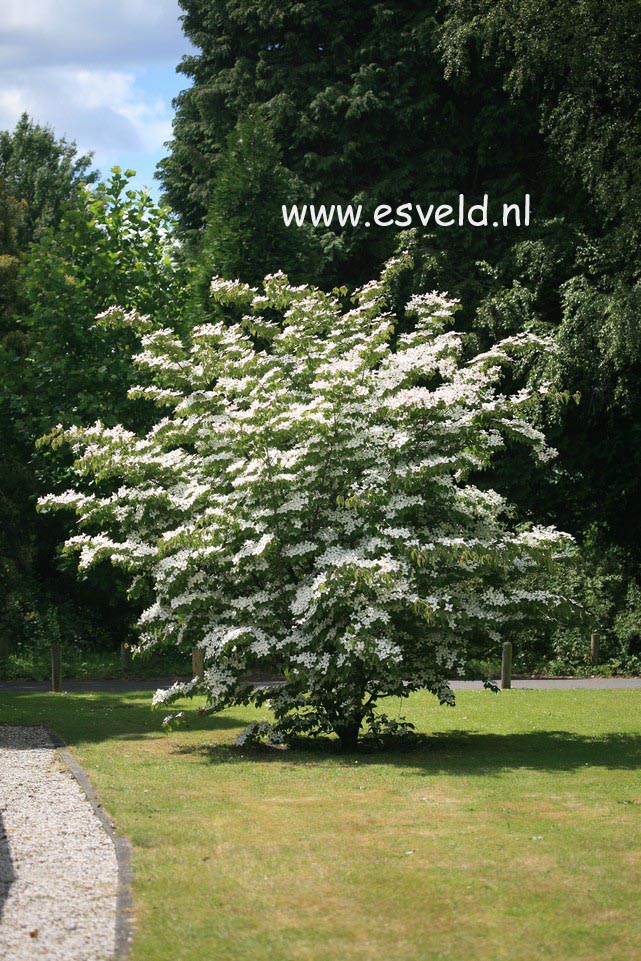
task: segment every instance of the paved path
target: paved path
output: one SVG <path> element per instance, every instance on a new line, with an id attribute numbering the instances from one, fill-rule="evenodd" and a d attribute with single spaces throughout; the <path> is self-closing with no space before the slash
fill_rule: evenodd
<path id="1" fill-rule="evenodd" d="M 641 689 L 641 677 L 627 677 L 605 678 L 601 677 L 581 678 L 547 678 L 515 679 L 512 683 L 513 688 L 520 689 L 564 690 L 579 689 Z M 125 693 L 139 691 L 154 691 L 159 688 L 169 687 L 177 678 L 150 679 L 63 680 L 63 690 L 70 693 L 85 693 L 98 692 Z M 0 696 L 4 693 L 44 693 L 50 691 L 50 684 L 46 682 L 27 682 L 18 681 L 0 683 Z M 452 687 L 456 690 L 478 690 L 483 688 L 483 681 L 452 681 Z"/>
<path id="2" fill-rule="evenodd" d="M 591 678 L 539 678 L 517 679 L 512 681 L 512 688 L 523 689 L 560 690 L 583 689 L 593 690 L 598 689 L 641 689 L 641 677 L 619 677 L 613 678 L 593 677 Z M 452 681 L 452 687 L 457 690 L 472 690 L 481 689 L 483 685 L 482 681 Z M 496 684 L 500 683 L 497 679 Z"/>

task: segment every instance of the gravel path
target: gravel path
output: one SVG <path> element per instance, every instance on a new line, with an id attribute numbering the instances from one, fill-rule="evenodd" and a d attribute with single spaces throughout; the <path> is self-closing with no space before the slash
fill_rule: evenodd
<path id="1" fill-rule="evenodd" d="M 69 768 L 62 760 L 45 727 L 0 726 L 0 957 L 5 961 L 100 961 L 113 957 L 116 947 L 116 910 L 118 886 L 118 866 L 114 844 Z"/>

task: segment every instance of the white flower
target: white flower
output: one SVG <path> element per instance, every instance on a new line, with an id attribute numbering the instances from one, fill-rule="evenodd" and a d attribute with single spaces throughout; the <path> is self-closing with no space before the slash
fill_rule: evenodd
<path id="1" fill-rule="evenodd" d="M 152 383 L 134 388 L 130 396 L 150 399 L 168 410 L 144 436 L 99 423 L 63 433 L 74 451 L 77 480 L 69 491 L 41 498 L 40 509 L 73 509 L 80 528 L 66 543 L 84 569 L 108 559 L 125 570 L 140 593 L 153 595 L 140 620 L 144 648 L 171 641 L 184 650 L 200 648 L 205 658 L 204 676 L 156 693 L 153 704 L 164 705 L 206 690 L 211 709 L 248 701 L 247 670 L 285 671 L 286 682 L 268 689 L 274 722 L 258 722 L 238 736 L 238 744 L 330 729 L 336 718 L 356 716 L 369 692 L 402 697 L 423 685 L 448 704 L 453 698 L 445 679 L 464 661 L 468 639 L 482 637 L 497 644 L 504 633 L 527 618 L 555 618 L 564 600 L 540 586 L 537 571 L 571 554 L 572 539 L 550 527 L 514 530 L 507 501 L 484 482 L 482 489 L 469 480 L 478 469 L 486 472 L 507 437 L 517 437 L 543 463 L 552 455 L 540 430 L 526 419 L 534 388 L 506 394 L 500 384 L 503 369 L 514 355 L 549 350 L 547 341 L 527 336 L 512 337 L 466 363 L 461 334 L 451 328 L 457 303 L 439 292 L 415 295 L 407 306 L 415 327 L 392 340 L 395 319 L 389 312 L 388 284 L 408 259 L 404 253 L 387 265 L 382 277 L 357 291 L 355 306 L 344 312 L 335 296 L 290 283 L 281 272 L 267 278 L 261 292 L 237 280 L 213 279 L 212 295 L 222 309 L 234 308 L 225 321 L 198 326 L 185 343 L 173 330 L 115 313 L 110 319 L 144 333 L 136 361 Z"/>

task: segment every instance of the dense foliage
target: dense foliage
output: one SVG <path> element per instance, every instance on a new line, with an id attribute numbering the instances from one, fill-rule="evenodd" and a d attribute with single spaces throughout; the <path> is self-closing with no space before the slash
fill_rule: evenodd
<path id="1" fill-rule="evenodd" d="M 593 603 L 594 625 L 609 637 L 612 648 L 641 654 L 641 631 L 621 630 L 622 621 L 604 611 L 629 606 L 637 596 L 641 561 L 641 345 L 639 315 L 641 304 L 641 102 L 641 24 L 637 2 L 629 0 L 541 3 L 530 0 L 451 0 L 440 43 L 448 71 L 464 82 L 473 75 L 479 54 L 495 65 L 510 96 L 535 112 L 551 156 L 562 171 L 564 188 L 551 208 L 542 204 L 533 231 L 513 247 L 509 256 L 494 268 L 495 285 L 479 302 L 476 324 L 497 336 L 523 329 L 553 329 L 557 341 L 557 381 L 580 393 L 582 403 L 568 407 L 549 432 L 560 453 L 561 477 L 555 482 L 526 485 L 521 500 L 535 516 L 550 516 L 582 538 L 588 571 L 593 573 L 596 595 L 604 582 L 618 584 L 605 605 Z"/>
<path id="2" fill-rule="evenodd" d="M 35 240 L 26 251 L 19 248 L 19 225 L 29 205 L 16 201 L 8 191 L 0 195 L 3 254 L 0 264 L 3 302 L 0 347 L 0 421 L 3 427 L 3 457 L 0 472 L 0 516 L 3 522 L 0 538 L 0 637 L 12 639 L 12 647 L 46 647 L 57 634 L 73 647 L 120 642 L 126 635 L 132 615 L 110 572 L 88 585 L 78 584 L 72 571 L 61 570 L 55 556 L 68 528 L 58 519 L 37 518 L 35 507 L 37 495 L 66 483 L 70 463 L 66 452 L 36 446 L 38 439 L 59 423 L 71 425 L 103 417 L 109 424 L 123 419 L 137 426 L 147 421 L 146 407 L 127 403 L 125 390 L 133 382 L 132 345 L 95 325 L 96 314 L 117 302 L 153 314 L 162 325 L 168 313 L 178 318 L 185 295 L 181 272 L 175 261 L 170 218 L 147 194 L 129 189 L 129 176 L 116 168 L 109 181 L 86 188 L 73 183 L 77 166 L 64 143 L 53 146 L 47 164 L 37 151 L 42 140 L 52 146 L 48 131 L 20 122 L 17 139 L 23 145 L 22 182 L 45 181 L 48 169 L 59 164 L 58 150 L 64 153 L 69 175 L 66 198 L 55 215 L 39 216 Z M 29 151 L 23 143 L 25 125 L 37 143 Z M 43 167 L 29 171 L 26 159 L 36 155 Z"/>
<path id="3" fill-rule="evenodd" d="M 28 330 L 24 366 L 25 388 L 23 394 L 26 423 L 31 435 L 41 436 L 56 423 L 83 423 L 101 416 L 113 423 L 137 416 L 126 400 L 126 388 L 132 377 L 131 356 L 133 342 L 128 342 L 95 324 L 95 315 L 116 304 L 152 315 L 160 327 L 170 318 L 180 317 L 184 293 L 174 251 L 169 210 L 156 204 L 148 193 L 128 188 L 133 171 L 114 169 L 109 180 L 80 192 L 74 204 L 67 207 L 59 227 L 46 229 L 31 252 L 22 275 L 29 309 L 23 323 Z"/>
<path id="4" fill-rule="evenodd" d="M 480 60 L 472 83 L 447 82 L 436 46 L 440 4 L 431 0 L 387 0 L 378 4 L 311 0 L 289 5 L 275 4 L 269 0 L 182 0 L 184 31 L 197 50 L 178 67 L 193 83 L 177 97 L 171 154 L 159 165 L 167 199 L 179 216 L 180 230 L 196 244 L 213 198 L 213 186 L 225 153 L 226 138 L 245 114 L 259 112 L 270 126 L 284 166 L 304 185 L 306 203 L 362 203 L 370 211 L 379 203 L 428 202 L 436 196 L 446 201 L 461 190 L 477 197 L 487 190 L 496 200 L 521 199 L 525 187 L 536 182 L 552 196 L 556 180 L 545 157 L 536 117 L 528 110 L 514 105 L 502 88 L 497 72 Z M 326 283 L 364 282 L 378 270 L 395 245 L 394 231 L 369 230 L 363 225 L 345 231 L 336 225 L 324 242 L 330 253 L 320 279 Z M 468 258 L 472 263 L 489 244 L 484 231 L 463 241 L 477 252 Z M 295 276 L 297 265 L 283 262 L 280 267 Z"/>
<path id="5" fill-rule="evenodd" d="M 91 168 L 92 159 L 90 155 L 78 155 L 75 142 L 69 142 L 64 138 L 57 138 L 51 128 L 37 124 L 24 113 L 14 129 L 0 131 L 0 178 L 9 194 L 24 207 L 17 229 L 17 242 L 21 250 L 26 250 L 28 244 L 36 238 L 41 228 L 57 224 L 60 220 L 64 206 L 75 198 L 77 189 L 82 185 L 96 182 L 99 173 Z"/>
<path id="6" fill-rule="evenodd" d="M 369 283 L 355 294 L 353 308 L 344 311 L 336 297 L 305 286 L 291 286 L 283 273 L 266 278 L 262 291 L 239 282 L 214 279 L 213 297 L 241 320 L 198 326 L 185 344 L 169 329 L 150 331 L 146 321 L 116 309 L 103 320 L 146 329 L 136 363 L 150 381 L 129 393 L 150 398 L 170 410 L 145 436 L 100 423 L 64 432 L 76 452 L 76 487 L 40 500 L 41 508 L 75 507 L 82 532 L 68 539 L 67 550 L 79 552 L 82 570 L 107 558 L 130 573 L 136 589 L 151 584 L 154 600 L 141 617 L 143 647 L 171 637 L 177 644 L 204 649 L 205 675 L 156 695 L 160 704 L 204 688 L 213 711 L 237 702 L 269 700 L 277 721 L 268 735 L 276 740 L 300 733 L 337 733 L 344 746 L 353 746 L 364 721 L 377 734 L 386 721 L 375 713 L 379 700 L 426 687 L 446 703 L 453 699 L 446 679 L 465 659 L 468 646 L 481 636 L 498 643 L 515 630 L 556 618 L 567 606 L 561 594 L 548 591 L 540 575 L 571 554 L 571 539 L 552 528 L 512 525 L 506 500 L 473 479 L 487 470 L 505 435 L 520 440 L 544 463 L 553 455 L 527 414 L 541 402 L 536 389 L 501 390 L 504 370 L 525 353 L 549 349 L 547 343 L 526 335 L 505 340 L 490 351 L 465 359 L 464 338 L 452 330 L 454 303 L 435 293 L 413 297 L 406 310 L 414 317 L 414 331 L 402 335 L 389 308 L 391 283 L 403 266 L 403 259 L 388 263 L 380 282 Z M 244 678 L 248 670 L 271 664 L 285 671 L 284 686 L 255 692 Z"/>
<path id="7" fill-rule="evenodd" d="M 16 605 L 34 596 L 35 529 L 35 483 L 29 463 L 34 445 L 26 440 L 19 414 L 23 359 L 28 341 L 24 321 L 28 306 L 22 272 L 28 260 L 29 248 L 47 226 L 59 223 L 64 206 L 76 197 L 82 179 L 93 180 L 96 175 L 90 169 L 90 157 L 76 155 L 75 144 L 57 139 L 51 129 L 34 123 L 24 114 L 13 131 L 0 131 L 0 428 L 2 439 L 2 455 L 0 459 L 0 662 L 7 658 L 10 635 L 14 638 L 31 625 L 21 616 L 13 618 Z"/>
<path id="8" fill-rule="evenodd" d="M 497 483 L 526 519 L 557 523 L 586 545 L 587 568 L 594 570 L 592 548 L 616 562 L 625 597 L 634 595 L 640 579 L 641 505 L 641 343 L 639 339 L 641 183 L 640 147 L 641 29 L 636 0 L 539 2 L 534 0 L 385 0 L 377 5 L 310 0 L 286 7 L 263 0 L 182 0 L 185 32 L 197 49 L 179 67 L 193 83 L 178 98 L 171 153 L 161 166 L 162 183 L 179 216 L 179 228 L 197 252 L 206 210 L 212 219 L 236 214 L 215 196 L 214 184 L 225 159 L 224 138 L 251 110 L 269 124 L 283 164 L 303 187 L 306 203 L 363 203 L 368 211 L 378 203 L 456 201 L 459 190 L 472 200 L 487 192 L 498 204 L 532 196 L 533 222 L 527 230 L 415 230 L 399 242 L 412 250 L 416 268 L 405 292 L 438 288 L 462 300 L 461 326 L 476 333 L 483 347 L 525 330 L 555 337 L 558 346 L 554 374 L 556 388 L 573 392 L 581 401 L 554 412 L 546 428 L 560 456 L 554 472 L 536 471 L 511 449 L 502 459 Z M 322 284 L 357 283 L 372 275 L 400 239 L 394 230 L 369 230 L 360 227 L 317 231 L 325 256 L 316 262 Z M 252 265 L 260 273 L 261 242 L 253 246 Z M 295 265 L 285 252 L 280 266 L 293 273 Z M 641 634 L 628 642 L 641 652 Z M 265 248 L 264 272 L 273 269 Z M 593 626 L 603 627 L 596 605 Z M 250 237 L 236 219 L 237 235 Z"/>
<path id="9" fill-rule="evenodd" d="M 196 309 L 208 314 L 211 310 L 210 285 L 212 276 L 241 277 L 249 284 L 258 283 L 268 273 L 275 272 L 287 264 L 291 282 L 313 282 L 322 276 L 323 268 L 330 254 L 323 249 L 322 238 L 308 225 L 297 230 L 290 229 L 283 224 L 281 206 L 300 202 L 304 195 L 301 184 L 283 165 L 269 125 L 260 115 L 242 116 L 229 136 L 212 185 L 212 197 L 201 245 L 201 250 L 192 281 Z"/>

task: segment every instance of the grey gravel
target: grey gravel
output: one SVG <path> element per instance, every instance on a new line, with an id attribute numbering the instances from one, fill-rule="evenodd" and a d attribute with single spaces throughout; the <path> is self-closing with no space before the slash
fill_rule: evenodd
<path id="1" fill-rule="evenodd" d="M 0 726 L 0 958 L 4 961 L 101 961 L 112 957 L 115 951 L 118 868 L 114 846 L 76 780 L 60 758 L 45 727 Z"/>

